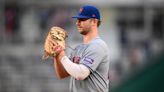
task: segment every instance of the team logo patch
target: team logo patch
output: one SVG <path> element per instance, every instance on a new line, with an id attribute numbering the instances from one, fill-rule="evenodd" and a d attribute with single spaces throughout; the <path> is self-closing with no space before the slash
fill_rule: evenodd
<path id="1" fill-rule="evenodd" d="M 73 57 L 73 62 L 77 64 L 81 63 L 80 62 L 80 59 L 82 58 L 78 57 Z"/>
<path id="2" fill-rule="evenodd" d="M 83 8 L 79 8 L 81 9 L 78 11 L 82 12 L 83 10 Z"/>
<path id="3" fill-rule="evenodd" d="M 93 64 L 94 60 L 88 57 L 85 57 L 84 62 L 86 63 Z"/>

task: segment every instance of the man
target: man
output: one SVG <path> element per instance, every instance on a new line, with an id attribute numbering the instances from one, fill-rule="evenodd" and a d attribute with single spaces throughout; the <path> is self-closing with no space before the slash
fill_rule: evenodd
<path id="1" fill-rule="evenodd" d="M 60 78 L 64 78 L 68 76 L 71 76 L 70 85 L 70 92 L 108 92 L 109 78 L 108 80 L 109 70 L 109 59 L 108 48 L 105 42 L 99 37 L 98 32 L 98 27 L 100 24 L 100 15 L 99 11 L 96 7 L 92 6 L 85 6 L 81 7 L 77 15 L 72 17 L 77 19 L 77 23 L 76 21 L 77 28 L 80 34 L 83 35 L 83 43 L 77 46 L 73 52 L 71 53 L 70 57 L 67 57 L 65 54 L 64 50 L 61 51 L 58 56 L 54 58 L 54 59 L 55 71 L 56 69 L 58 75 Z M 50 42 L 53 44 L 56 44 L 52 42 Z"/>

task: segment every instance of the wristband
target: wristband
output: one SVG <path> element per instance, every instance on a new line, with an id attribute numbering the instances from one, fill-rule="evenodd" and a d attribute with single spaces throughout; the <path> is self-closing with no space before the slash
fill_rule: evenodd
<path id="1" fill-rule="evenodd" d="M 61 62 L 67 61 L 65 60 L 68 59 L 68 57 L 67 56 L 63 56 L 61 59 Z"/>

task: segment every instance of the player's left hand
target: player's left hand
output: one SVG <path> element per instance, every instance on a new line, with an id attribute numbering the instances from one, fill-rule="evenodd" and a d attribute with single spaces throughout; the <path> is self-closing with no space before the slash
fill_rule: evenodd
<path id="1" fill-rule="evenodd" d="M 65 30 L 59 27 L 52 27 L 49 32 L 45 40 L 44 49 L 44 54 L 42 58 L 45 59 L 49 57 L 49 56 L 54 57 L 56 57 L 61 51 L 65 49 L 65 40 L 67 36 L 67 34 Z"/>

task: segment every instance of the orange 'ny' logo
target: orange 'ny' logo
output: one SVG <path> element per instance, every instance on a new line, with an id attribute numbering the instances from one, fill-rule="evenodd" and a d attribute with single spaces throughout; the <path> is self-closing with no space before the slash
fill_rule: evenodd
<path id="1" fill-rule="evenodd" d="M 81 9 L 78 11 L 82 12 L 83 10 L 83 8 L 79 8 Z"/>

